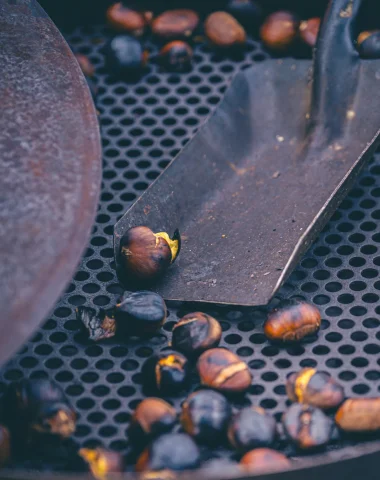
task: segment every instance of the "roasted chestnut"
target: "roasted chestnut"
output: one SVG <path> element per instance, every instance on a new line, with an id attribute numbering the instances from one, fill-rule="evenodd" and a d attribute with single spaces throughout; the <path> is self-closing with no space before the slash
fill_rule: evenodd
<path id="1" fill-rule="evenodd" d="M 198 467 L 200 463 L 200 453 L 198 447 L 190 436 L 184 433 L 170 434 L 170 433 L 161 436 L 152 442 L 148 448 L 142 453 L 137 462 L 136 467 L 136 471 L 140 472 L 148 470 L 155 471 L 159 471 L 167 469 L 175 471 L 188 470 L 194 469 Z"/>
<path id="2" fill-rule="evenodd" d="M 188 360 L 181 354 L 174 351 L 168 350 L 159 353 L 149 358 L 143 365 L 142 372 L 144 383 L 147 388 L 165 395 L 172 395 L 177 393 L 184 389 L 188 382 L 190 370 Z"/>
<path id="3" fill-rule="evenodd" d="M 320 27 L 321 19 L 317 17 L 315 17 L 301 22 L 299 26 L 299 32 L 301 40 L 310 47 L 315 47 Z"/>
<path id="4" fill-rule="evenodd" d="M 162 434 L 171 431 L 177 421 L 177 415 L 175 410 L 170 404 L 163 400 L 158 398 L 147 398 L 141 401 L 133 413 L 128 431 L 128 436 L 132 444 L 145 445 L 154 438 Z"/>
<path id="5" fill-rule="evenodd" d="M 205 351 L 199 358 L 197 364 L 197 368 L 200 378 L 202 384 L 223 392 L 236 393 L 244 392 L 251 386 L 252 376 L 246 363 L 241 360 L 235 353 L 223 348 L 215 348 Z"/>
<path id="6" fill-rule="evenodd" d="M 147 227 L 143 226 L 137 226 L 129 229 L 121 238 L 120 247 L 121 260 L 126 274 L 130 277 L 142 281 L 152 280 L 162 275 L 169 266 L 175 261 L 179 254 L 181 245 L 180 235 L 178 230 L 175 231 L 172 240 L 166 232 L 155 233 Z"/>
<path id="7" fill-rule="evenodd" d="M 186 355 L 198 355 L 208 349 L 219 346 L 222 334 L 222 329 L 220 323 L 214 318 L 204 313 L 198 312 L 187 314 L 174 325 L 172 333 L 172 344 L 173 348 L 184 353 Z"/>
<path id="8" fill-rule="evenodd" d="M 241 46 L 246 43 L 246 33 L 243 27 L 233 16 L 226 12 L 219 11 L 211 14 L 206 19 L 204 27 L 206 36 L 211 44 L 220 48 L 228 48 Z"/>
<path id="9" fill-rule="evenodd" d="M 191 66 L 193 55 L 193 51 L 191 47 L 185 42 L 181 40 L 175 40 L 165 45 L 160 51 L 158 56 L 158 60 L 161 65 L 167 70 L 177 72 L 181 72 L 188 71 Z"/>
<path id="10" fill-rule="evenodd" d="M 88 333 L 89 339 L 94 341 L 98 341 L 106 339 L 111 338 L 115 335 L 116 331 L 116 323 L 114 316 L 113 310 L 107 311 L 102 311 L 98 316 L 93 308 L 85 307 L 81 306 L 76 309 L 76 313 L 77 319 L 81 322 Z"/>
<path id="11" fill-rule="evenodd" d="M 245 470 L 252 473 L 255 472 L 262 472 L 284 470 L 290 467 L 291 463 L 287 457 L 281 453 L 274 450 L 269 449 L 265 448 L 259 448 L 246 453 L 243 457 L 240 462 L 241 467 Z"/>
<path id="12" fill-rule="evenodd" d="M 120 34 L 110 39 L 104 48 L 104 51 L 107 65 L 111 71 L 117 75 L 121 75 L 135 73 L 140 73 L 145 66 L 148 60 L 148 53 L 144 51 L 141 43 L 134 37 L 124 34 Z"/>
<path id="13" fill-rule="evenodd" d="M 115 313 L 119 332 L 123 334 L 140 336 L 157 332 L 165 322 L 167 313 L 166 305 L 162 297 L 155 293 L 148 291 L 141 291 L 132 293 L 126 292 L 116 306 Z"/>
<path id="14" fill-rule="evenodd" d="M 154 35 L 163 39 L 175 39 L 191 37 L 194 31 L 197 27 L 199 23 L 199 16 L 195 11 L 187 9 L 176 9 L 174 10 L 169 10 L 156 17 L 152 22 L 151 28 Z"/>
<path id="15" fill-rule="evenodd" d="M 94 65 L 91 62 L 89 58 L 85 55 L 78 53 L 75 56 L 83 73 L 85 77 L 91 77 L 94 75 L 95 71 Z"/>
<path id="16" fill-rule="evenodd" d="M 11 454 L 11 442 L 9 430 L 4 426 L 0 424 L 0 468 L 4 467 L 10 460 Z"/>
<path id="17" fill-rule="evenodd" d="M 79 455 L 88 463 L 90 471 L 95 478 L 100 480 L 104 480 L 108 474 L 117 473 L 122 473 L 124 470 L 124 461 L 121 453 L 101 448 L 90 449 L 88 448 L 83 448 L 79 450 Z"/>
<path id="18" fill-rule="evenodd" d="M 117 31 L 125 31 L 137 36 L 143 35 L 148 24 L 148 20 L 144 13 L 145 12 L 139 12 L 125 6 L 121 1 L 112 5 L 107 9 L 106 16 L 108 25 L 113 29 Z"/>
<path id="19" fill-rule="evenodd" d="M 297 18 L 292 13 L 285 11 L 278 11 L 268 16 L 261 27 L 260 32 L 260 37 L 265 46 L 273 50 L 280 51 L 286 50 L 293 44 L 296 39 L 298 34 L 299 22 Z"/>
<path id="20" fill-rule="evenodd" d="M 365 31 L 360 34 L 357 40 L 358 48 L 360 56 L 364 58 L 371 59 L 376 59 L 380 58 L 380 30 L 375 30 L 373 31 Z"/>
<path id="21" fill-rule="evenodd" d="M 340 429 L 350 432 L 367 432 L 380 430 L 380 397 L 375 398 L 358 398 L 346 400 L 336 413 L 335 420 Z"/>
<path id="22" fill-rule="evenodd" d="M 278 308 L 270 313 L 264 325 L 264 332 L 269 340 L 283 342 L 295 342 L 300 340 L 306 336 L 316 333 L 319 329 L 321 324 L 321 316 L 319 311 L 315 306 L 305 303 L 291 302 L 282 308 Z"/>
<path id="23" fill-rule="evenodd" d="M 228 438 L 230 443 L 234 448 L 243 453 L 258 447 L 268 447 L 272 445 L 276 439 L 277 431 L 276 422 L 275 418 L 260 407 L 247 407 L 238 412 L 231 421 L 228 430 Z"/>
<path id="24" fill-rule="evenodd" d="M 324 414 L 322 410 L 312 406 L 298 403 L 290 406 L 288 410 L 283 414 L 282 421 L 284 431 L 288 438 L 299 448 L 303 450 L 313 449 L 325 446 L 331 439 L 333 432 L 334 425 L 331 419 Z"/>
<path id="25" fill-rule="evenodd" d="M 298 373 L 294 373 L 287 378 L 286 389 L 289 399 L 294 402 L 309 404 L 324 409 L 328 409 L 337 407 L 344 401 L 344 391 L 343 387 L 325 372 L 319 372 L 312 368 L 305 368 Z"/>
<path id="26" fill-rule="evenodd" d="M 186 399 L 182 406 L 182 410 L 180 419 L 182 426 L 186 432 L 194 438 L 197 442 L 209 444 L 212 443 L 219 443 L 223 441 L 226 435 L 227 428 L 232 412 L 231 406 L 225 397 L 221 394 L 212 390 L 201 390 L 193 393 Z"/>
<path id="27" fill-rule="evenodd" d="M 250 29 L 257 27 L 261 21 L 263 13 L 261 6 L 253 0 L 228 0 L 226 10 L 238 20 L 245 28 Z"/>

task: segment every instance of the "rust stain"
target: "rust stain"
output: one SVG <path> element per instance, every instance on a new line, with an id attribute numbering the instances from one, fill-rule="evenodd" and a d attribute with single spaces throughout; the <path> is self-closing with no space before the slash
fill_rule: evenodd
<path id="1" fill-rule="evenodd" d="M 236 165 L 231 162 L 227 162 L 230 167 L 236 174 L 240 176 L 244 175 L 249 172 L 254 172 L 254 171 L 256 167 L 254 166 L 249 167 L 245 168 L 241 168 L 236 166 Z"/>
<path id="2" fill-rule="evenodd" d="M 151 206 L 150 205 L 146 205 L 143 210 L 144 214 L 147 215 L 149 214 L 151 210 Z"/>

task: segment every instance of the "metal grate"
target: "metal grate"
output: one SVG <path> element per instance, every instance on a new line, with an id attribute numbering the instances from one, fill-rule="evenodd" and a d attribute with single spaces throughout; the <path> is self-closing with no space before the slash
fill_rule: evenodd
<path id="1" fill-rule="evenodd" d="M 190 138 L 218 103 L 231 78 L 238 70 L 269 58 L 258 42 L 251 39 L 240 58 L 219 57 L 202 44 L 195 47 L 195 66 L 191 73 L 179 75 L 161 72 L 153 65 L 138 83 L 121 82 L 108 75 L 103 63 L 101 48 L 108 33 L 101 27 L 85 27 L 71 32 L 67 37 L 74 50 L 88 55 L 97 68 L 96 81 L 98 88 L 97 105 L 100 115 L 104 152 L 103 188 L 97 217 L 90 243 L 77 273 L 49 319 L 37 333 L 1 371 L 0 393 L 4 391 L 7 383 L 24 377 L 35 378 L 48 376 L 61 384 L 80 416 L 76 438 L 82 446 L 102 445 L 128 453 L 128 444 L 125 432 L 130 414 L 144 395 L 141 385 L 140 369 L 143 362 L 153 351 L 165 347 L 176 319 L 192 309 L 179 305 L 169 305 L 170 315 L 162 332 L 148 341 L 128 340 L 124 343 L 92 344 L 79 331 L 74 311 L 75 307 L 83 304 L 97 308 L 111 306 L 121 291 L 113 267 L 112 233 L 115 222 L 170 162 L 173 157 Z M 300 345 L 281 348 L 268 344 L 261 327 L 266 311 L 223 307 L 205 308 L 207 312 L 219 319 L 224 327 L 222 344 L 238 354 L 248 363 L 254 376 L 254 383 L 244 402 L 267 408 L 278 417 L 287 405 L 284 384 L 287 374 L 306 366 L 312 366 L 329 372 L 343 383 L 348 396 L 379 395 L 380 387 L 380 283 L 378 279 L 380 264 L 380 233 L 377 228 L 380 217 L 380 157 L 378 154 L 366 170 L 325 229 L 281 291 L 281 297 L 297 296 L 316 304 L 323 312 L 323 324 L 318 340 L 314 338 Z M 172 398 L 173 403 L 179 408 L 181 399 Z"/>

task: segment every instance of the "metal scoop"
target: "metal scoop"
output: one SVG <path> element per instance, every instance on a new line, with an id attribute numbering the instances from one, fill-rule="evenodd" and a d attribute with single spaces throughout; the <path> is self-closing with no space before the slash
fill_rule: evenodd
<path id="1" fill-rule="evenodd" d="M 379 135 L 380 115 L 378 96 L 380 85 L 380 60 L 362 60 L 355 49 L 353 30 L 362 0 L 331 0 L 321 28 L 313 61 L 286 59 L 266 61 L 238 74 L 214 114 L 166 170 L 115 226 L 115 254 L 119 270 L 119 240 L 131 226 L 146 225 L 155 230 L 173 232 L 178 227 L 183 235 L 183 244 L 180 257 L 154 289 L 167 299 L 249 305 L 265 305 L 278 290 L 309 246 L 317 236 L 350 188 L 358 174 L 375 149 Z"/>

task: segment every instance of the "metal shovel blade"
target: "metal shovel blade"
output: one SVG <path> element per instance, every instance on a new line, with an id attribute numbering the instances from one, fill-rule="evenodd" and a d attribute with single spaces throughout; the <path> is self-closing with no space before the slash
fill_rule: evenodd
<path id="1" fill-rule="evenodd" d="M 118 246 L 121 237 L 131 226 L 146 225 L 156 231 L 168 231 L 170 235 L 178 227 L 183 235 L 183 247 L 179 258 L 166 275 L 153 289 L 167 299 L 249 305 L 265 305 L 281 286 L 308 247 L 314 240 L 347 192 L 366 161 L 374 151 L 379 136 L 380 116 L 380 61 L 360 59 L 353 42 L 353 28 L 362 0 L 331 0 L 319 36 L 313 62 L 288 59 L 266 61 L 237 75 L 223 100 L 209 120 L 166 170 L 115 226 L 115 251 L 117 266 L 122 279 Z"/>

